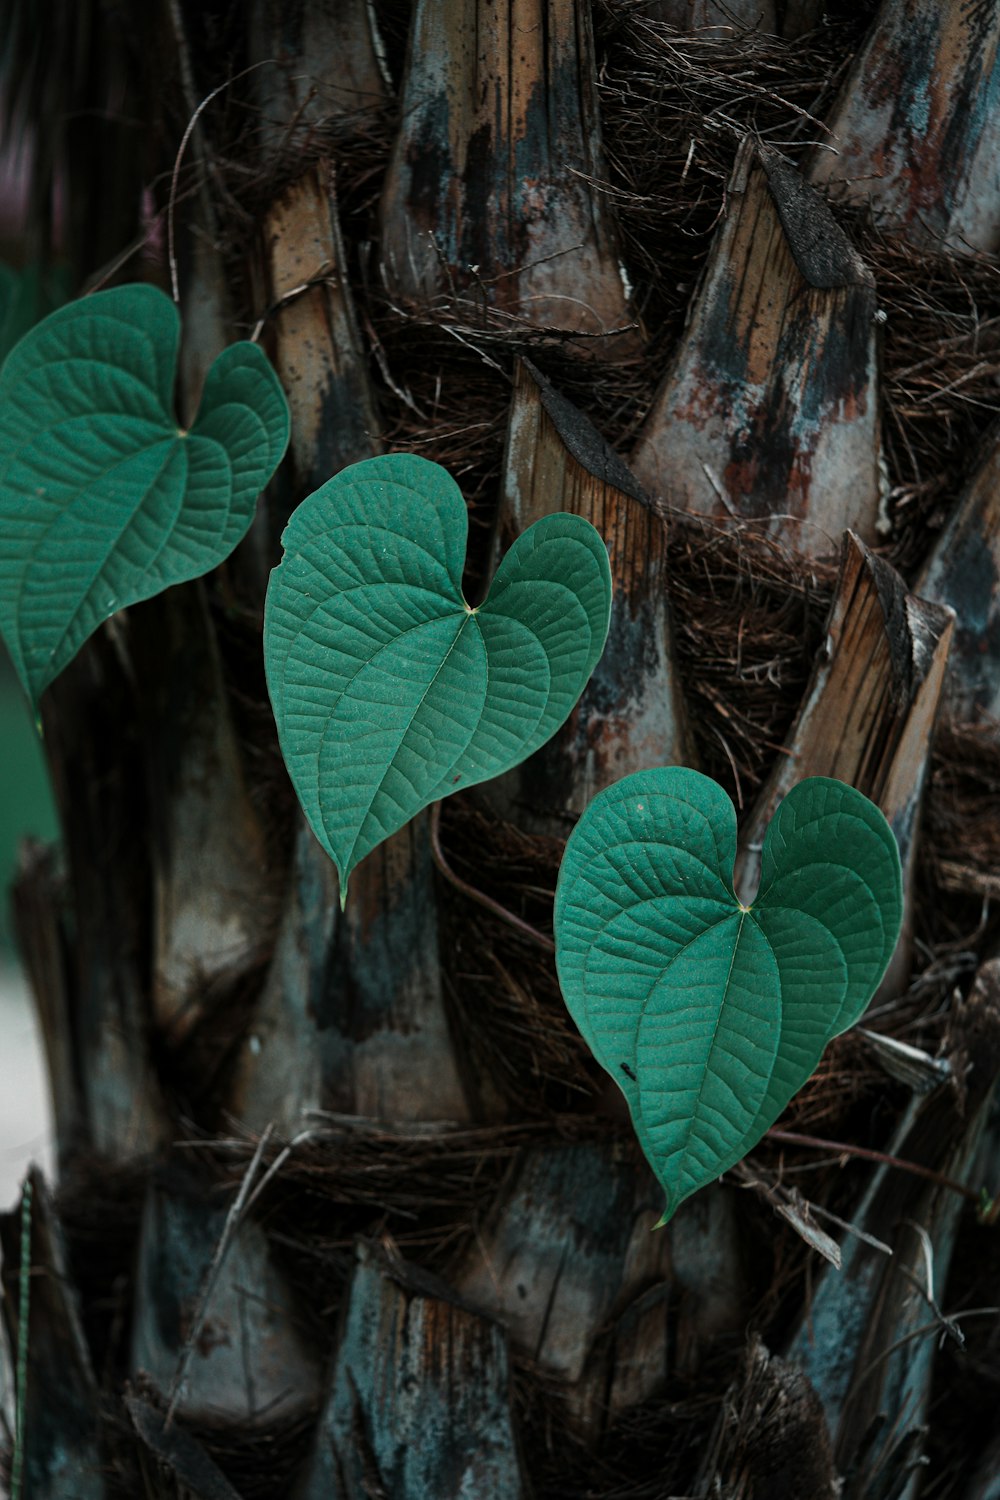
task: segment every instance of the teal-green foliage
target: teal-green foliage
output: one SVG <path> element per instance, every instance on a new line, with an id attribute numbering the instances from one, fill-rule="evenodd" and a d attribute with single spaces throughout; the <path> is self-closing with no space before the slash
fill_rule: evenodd
<path id="1" fill-rule="evenodd" d="M 0 368 L 0 625 L 16 670 L 33 704 L 94 630 L 119 609 L 209 570 L 227 556 L 250 527 L 257 497 L 286 450 L 289 432 L 288 406 L 273 370 L 257 345 L 238 342 L 222 352 L 208 373 L 198 417 L 189 431 L 180 431 L 172 408 L 180 325 L 175 306 L 161 291 L 144 284 L 111 289 L 68 304 L 47 317 L 20 340 Z"/>
<path id="2" fill-rule="evenodd" d="M 901 875 L 896 841 L 880 812 L 852 787 L 822 777 L 801 782 L 782 802 L 765 837 L 759 894 L 745 907 L 732 891 L 737 826 L 732 804 L 716 784 L 692 770 L 660 767 L 624 779 L 595 798 L 568 841 L 554 906 L 557 967 L 565 1000 L 589 1047 L 626 1096 L 640 1143 L 667 1195 L 667 1219 L 682 1201 L 749 1151 L 814 1070 L 828 1041 L 859 1018 L 885 971 L 902 921 Z M 461 594 L 468 525 L 463 496 L 445 470 L 421 458 L 393 454 L 353 465 L 311 494 L 291 516 L 266 598 L 263 658 L 282 751 L 305 815 L 339 871 L 342 901 L 357 863 L 428 804 L 509 770 L 542 745 L 567 720 L 605 646 L 613 593 L 606 546 L 594 527 L 575 515 L 551 514 L 521 534 L 502 560 L 484 603 L 472 609 Z M 18 341 L 0 370 L 0 627 L 32 704 L 98 625 L 118 609 L 206 571 L 225 558 L 249 528 L 257 497 L 286 450 L 289 408 L 261 349 L 245 342 L 223 351 L 209 372 L 197 421 L 184 433 L 172 413 L 180 322 L 164 294 L 140 284 L 100 293 L 58 309 Z"/>
<path id="3" fill-rule="evenodd" d="M 466 505 L 456 484 L 440 466 L 410 455 L 389 455 L 350 466 L 300 504 L 283 534 L 284 559 L 271 578 L 265 610 L 265 664 L 283 755 L 310 825 L 338 868 L 343 900 L 351 871 L 364 856 L 431 802 L 513 768 L 552 736 L 570 714 L 603 650 L 610 616 L 611 580 L 606 546 L 591 524 L 571 514 L 551 514 L 525 531 L 505 555 L 484 603 L 472 610 L 461 593 L 468 529 Z"/>
<path id="4" fill-rule="evenodd" d="M 813 1072 L 828 1041 L 858 1020 L 884 973 L 898 938 L 903 905 L 897 843 L 881 812 L 856 789 L 828 778 L 807 778 L 786 795 L 766 832 L 759 891 L 747 908 L 733 894 L 737 816 L 720 786 L 691 769 L 651 769 L 625 778 L 593 799 L 568 841 L 554 905 L 557 966 L 564 998 L 589 1047 L 626 1096 L 640 1144 L 667 1195 L 666 1219 L 692 1193 L 734 1164 L 754 1146 Z"/>

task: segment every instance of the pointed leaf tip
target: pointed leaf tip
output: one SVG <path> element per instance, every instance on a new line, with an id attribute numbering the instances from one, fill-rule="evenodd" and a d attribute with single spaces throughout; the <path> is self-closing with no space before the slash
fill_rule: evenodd
<path id="1" fill-rule="evenodd" d="M 894 951 L 902 919 L 901 869 L 895 838 L 879 809 L 854 788 L 828 778 L 810 778 L 786 795 L 765 835 L 760 889 L 748 908 L 732 892 L 737 823 L 732 803 L 716 783 L 687 768 L 658 768 L 625 778 L 594 798 L 569 839 L 559 876 L 555 907 L 556 964 L 565 1002 L 593 1053 L 625 1094 L 640 1144 L 666 1194 L 665 1224 L 684 1200 L 750 1151 L 813 1072 L 828 1041 L 856 1021 L 870 1001 Z"/>
<path id="2" fill-rule="evenodd" d="M 610 616 L 611 580 L 606 546 L 591 524 L 571 514 L 548 515 L 521 535 L 502 561 L 485 602 L 471 611 L 461 592 L 468 524 L 464 498 L 446 470 L 424 459 L 396 453 L 350 466 L 306 499 L 293 514 L 283 535 L 284 558 L 272 576 L 266 599 L 264 639 L 267 680 L 284 757 L 307 819 L 339 870 L 343 890 L 358 861 L 422 809 L 449 794 L 509 770 L 549 739 L 570 714 L 603 650 Z"/>
<path id="3" fill-rule="evenodd" d="M 289 435 L 288 407 L 276 376 L 258 346 L 240 342 L 223 351 L 210 369 L 196 422 L 187 434 L 179 431 L 172 404 L 181 324 L 171 299 L 153 286 L 138 284 L 105 290 L 63 306 L 32 329 L 13 347 L 0 372 L 0 625 L 19 676 L 33 704 L 99 625 L 118 610 L 208 571 L 228 556 L 252 523 L 257 496 L 284 455 Z"/>

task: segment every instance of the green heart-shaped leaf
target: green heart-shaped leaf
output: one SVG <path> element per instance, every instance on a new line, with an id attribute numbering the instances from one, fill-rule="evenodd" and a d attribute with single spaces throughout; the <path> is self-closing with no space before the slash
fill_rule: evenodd
<path id="1" fill-rule="evenodd" d="M 716 782 L 685 768 L 656 768 L 627 777 L 593 799 L 568 841 L 555 898 L 556 962 L 564 1000 L 592 1051 L 625 1093 L 640 1143 L 667 1195 L 666 1220 L 686 1197 L 733 1165 L 754 1146 L 814 1070 L 828 1041 L 860 1017 L 884 973 L 897 941 L 902 913 L 901 871 L 896 841 L 881 812 L 855 788 L 825 777 L 797 784 L 781 803 L 764 839 L 760 888 L 749 908 L 732 893 L 737 831 L 734 806 Z"/>
<path id="2" fill-rule="evenodd" d="M 119 609 L 206 572 L 225 558 L 250 527 L 257 497 L 283 456 L 289 436 L 288 407 L 276 376 L 258 346 L 240 342 L 223 351 L 209 370 L 197 419 L 188 433 L 179 429 L 172 409 L 180 327 L 175 306 L 159 289 L 139 284 L 107 290 L 64 306 L 36 326 L 14 347 L 0 372 L 0 626 L 22 682 L 34 702 L 97 627 Z"/>
<path id="3" fill-rule="evenodd" d="M 423 808 L 447 794 L 507 771 L 544 743 L 568 717 L 601 654 L 608 630 L 612 584 L 606 548 L 595 528 L 579 517 L 560 513 L 542 519 L 520 536 L 502 561 L 485 603 L 471 610 L 461 592 L 468 514 L 461 492 L 444 469 L 421 458 L 398 454 L 366 460 L 341 472 L 297 507 L 283 535 L 284 559 L 272 575 L 265 607 L 265 665 L 283 754 L 306 817 L 339 870 L 343 901 L 350 872 L 364 856 Z"/>

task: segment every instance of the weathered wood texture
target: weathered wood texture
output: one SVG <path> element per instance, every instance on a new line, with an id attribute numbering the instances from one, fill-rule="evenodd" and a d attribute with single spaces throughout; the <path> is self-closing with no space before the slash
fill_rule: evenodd
<path id="1" fill-rule="evenodd" d="M 145 821 L 152 878 L 152 1019 L 169 1045 L 178 1043 L 198 1022 L 230 975 L 254 952 L 264 932 L 267 891 L 263 835 L 245 786 L 217 642 L 200 581 L 133 608 L 119 632 L 122 660 L 133 681 L 146 781 Z M 186 145 L 183 201 L 177 221 L 177 271 L 182 333 L 178 370 L 178 403 L 183 424 L 193 421 L 209 368 L 233 336 L 231 288 L 218 243 L 215 199 L 210 188 L 214 157 L 201 120 L 194 126 Z M 188 39 L 180 7 L 164 6 L 164 41 L 176 72 L 177 106 L 193 116 L 197 103 Z"/>
<path id="2" fill-rule="evenodd" d="M 185 1345 L 192 1335 L 194 1342 L 176 1409 L 180 1418 L 206 1424 L 251 1426 L 279 1422 L 315 1409 L 319 1400 L 320 1363 L 310 1344 L 310 1332 L 273 1262 L 264 1231 L 251 1220 L 244 1220 L 226 1242 L 220 1271 L 202 1310 L 207 1275 L 222 1240 L 227 1206 L 207 1199 L 203 1187 L 175 1180 L 168 1183 L 153 1180 L 148 1187 L 141 1228 L 136 1286 L 137 1313 L 132 1333 L 130 1365 L 132 1375 L 146 1377 L 163 1397 L 168 1400 Z M 193 1324 L 197 1312 L 203 1311 L 200 1329 Z"/>
<path id="3" fill-rule="evenodd" d="M 501 1328 L 465 1307 L 440 1283 L 375 1247 L 362 1246 L 347 1298 L 328 1400 L 320 1421 L 315 1452 L 296 1500 L 364 1500 L 380 1494 L 398 1500 L 518 1500 L 528 1492 L 522 1476 L 511 1411 L 506 1343 Z"/>
<path id="4" fill-rule="evenodd" d="M 607 1403 L 616 1404 L 622 1397 L 648 1399 L 666 1377 L 668 1354 L 665 1277 L 669 1264 L 670 1236 L 650 1233 L 663 1209 L 656 1183 L 633 1151 L 577 1145 L 528 1152 L 515 1169 L 488 1222 L 480 1227 L 466 1266 L 456 1274 L 455 1284 L 462 1297 L 506 1326 L 511 1343 L 546 1374 L 563 1381 L 566 1410 L 594 1437 L 608 1416 Z M 644 1305 L 646 1327 L 635 1321 L 620 1327 L 618 1322 L 633 1301 L 659 1285 L 660 1296 Z M 597 1336 L 611 1328 L 615 1334 L 596 1349 Z M 639 1366 L 635 1339 L 647 1358 Z"/>
<path id="5" fill-rule="evenodd" d="M 342 132 L 365 127 L 365 118 L 384 106 L 386 89 L 379 65 L 372 25 L 372 7 L 360 0 L 251 0 L 248 22 L 248 51 L 253 60 L 267 65 L 258 68 L 252 80 L 260 115 L 260 144 L 268 157 L 293 159 L 313 145 L 320 130 Z"/>
<path id="6" fill-rule="evenodd" d="M 272 1123 L 281 1137 L 291 1140 L 303 1127 L 305 1114 L 322 1106 L 322 1036 L 318 1021 L 325 1011 L 324 998 L 328 956 L 337 922 L 337 888 L 334 868 L 300 814 L 289 891 L 271 965 L 247 1032 L 242 1039 L 228 1093 L 228 1108 L 249 1129 L 258 1133 Z"/>
<path id="7" fill-rule="evenodd" d="M 664 1231 L 672 1242 L 672 1274 L 680 1295 L 675 1318 L 673 1369 L 684 1376 L 693 1376 L 716 1357 L 720 1346 L 731 1347 L 742 1335 L 750 1315 L 752 1300 L 744 1259 L 744 1247 L 737 1207 L 738 1195 L 728 1186 L 713 1184 L 684 1203 Z"/>
<path id="8" fill-rule="evenodd" d="M 532 324 L 595 335 L 628 326 L 629 315 L 609 202 L 591 183 L 605 178 L 599 132 L 590 6 L 581 0 L 418 0 L 413 16 L 399 132 L 390 163 L 381 206 L 381 248 L 386 282 L 394 293 L 419 302 L 458 288 Z M 609 341 L 611 355 L 623 341 Z"/>
<path id="9" fill-rule="evenodd" d="M 561 833 L 599 791 L 625 774 L 657 764 L 693 763 L 694 750 L 674 656 L 668 592 L 666 528 L 633 476 L 588 420 L 526 361 L 518 367 L 510 410 L 497 525 L 497 561 L 522 532 L 544 515 L 565 510 L 591 521 L 608 545 L 614 590 L 610 632 L 604 654 L 570 719 L 557 736 L 505 780 L 512 803 L 528 810 L 544 809 L 543 820 L 554 831 Z"/>
<path id="10" fill-rule="evenodd" d="M 955 717 L 972 719 L 984 713 L 1000 720 L 1000 430 L 994 428 L 988 436 L 984 454 L 966 485 L 945 528 L 941 532 L 913 588 L 920 596 L 954 608 L 957 617 L 946 683 L 947 704 Z"/>
<path id="11" fill-rule="evenodd" d="M 823 201 L 777 153 L 746 141 L 741 148 L 728 189 L 728 205 L 677 351 L 641 430 L 629 464 L 648 493 L 670 505 L 716 517 L 757 521 L 805 555 L 831 554 L 847 526 L 870 542 L 875 536 L 880 500 L 875 293 L 872 276 Z"/>
<path id="12" fill-rule="evenodd" d="M 199 112 L 200 99 L 196 79 L 189 32 L 197 29 L 194 15 L 186 16 L 177 0 L 161 0 L 157 7 L 164 71 L 169 80 L 166 105 L 177 121 L 178 134 L 184 133 L 184 152 L 176 166 L 178 188 L 168 226 L 169 271 L 181 316 L 181 340 L 178 361 L 178 402 L 182 424 L 189 428 L 196 415 L 206 375 L 215 358 L 235 337 L 232 289 L 220 246 L 217 188 L 219 179 L 213 146 L 207 127 L 211 117 Z"/>
<path id="13" fill-rule="evenodd" d="M 181 1046 L 229 995 L 240 977 L 257 966 L 277 923 L 266 842 L 260 816 L 250 796 L 239 749 L 219 650 L 202 583 L 196 581 L 135 607 L 129 614 L 129 655 L 133 670 L 147 764 L 149 854 L 153 869 L 152 1021 L 160 1040 L 171 1050 Z"/>
<path id="14" fill-rule="evenodd" d="M 737 888 L 747 900 L 756 891 L 760 870 L 760 850 L 766 829 L 780 801 L 795 783 L 811 775 L 827 775 L 854 785 L 880 807 L 895 833 L 903 863 L 905 907 L 903 937 L 885 984 L 890 985 L 906 972 L 912 928 L 912 889 L 916 835 L 936 713 L 940 699 L 954 620 L 953 611 L 909 595 L 898 573 L 848 533 L 836 595 L 827 624 L 825 641 L 788 741 L 743 828 L 737 868 Z"/>
<path id="15" fill-rule="evenodd" d="M 631 1408 L 654 1399 L 671 1373 L 692 1374 L 743 1327 L 749 1308 L 729 1190 L 712 1189 L 684 1207 L 667 1230 L 652 1232 L 663 1208 L 662 1193 L 633 1147 L 584 1145 L 559 1146 L 525 1153 L 515 1165 L 454 1282 L 462 1296 L 506 1327 L 511 1345 L 559 1385 L 565 1414 L 589 1444 Z"/>
<path id="16" fill-rule="evenodd" d="M 826 123 L 830 131 L 829 146 L 817 150 L 809 170 L 810 180 L 854 202 L 871 203 L 877 215 L 915 244 L 929 246 L 945 242 L 951 250 L 997 251 L 1000 243 L 1000 11 L 988 0 L 943 4 L 939 0 L 884 0 L 867 42 L 856 57 L 838 101 Z"/>
<path id="17" fill-rule="evenodd" d="M 116 619 L 100 629 L 42 698 L 44 745 L 62 828 L 67 869 L 66 913 L 74 938 L 65 969 L 70 1025 L 71 1068 L 80 1081 L 85 1126 L 74 1139 L 59 1141 L 60 1159 L 89 1148 L 115 1161 L 150 1152 L 163 1140 L 166 1124 L 162 1095 L 150 1057 L 147 966 L 149 943 L 148 912 L 152 889 L 149 851 L 138 831 L 147 826 L 148 810 L 141 757 L 135 734 L 120 728 L 136 722 L 136 705 L 129 676 L 123 628 Z M 39 941 L 50 948 L 55 938 L 51 931 L 39 934 Z M 29 952 L 36 940 L 27 936 Z"/>
<path id="18" fill-rule="evenodd" d="M 822 1401 L 840 1470 L 851 1472 L 844 1500 L 863 1500 L 892 1493 L 912 1500 L 918 1489 L 916 1475 L 904 1476 L 922 1449 L 934 1352 L 939 1338 L 948 1334 L 947 1310 L 940 1307 L 963 1199 L 947 1187 L 886 1165 L 877 1167 L 852 1221 L 863 1233 L 891 1248 L 891 1256 L 858 1236 L 845 1240 L 843 1270 L 824 1275 L 788 1356 L 805 1371 Z M 967 1000 L 959 1002 L 950 1014 L 945 1050 L 952 1063 L 950 1079 L 912 1102 L 887 1151 L 959 1181 L 967 1181 L 986 1122 L 995 1108 L 1000 1067 L 1000 962 L 984 964 Z M 881 1428 L 871 1432 L 872 1419 L 881 1412 L 886 1416 Z"/>
<path id="19" fill-rule="evenodd" d="M 383 1120 L 465 1120 L 469 1112 L 443 1002 L 437 942 L 437 923 L 425 816 L 419 817 L 379 847 L 353 874 L 348 909 L 341 914 L 335 868 L 303 822 L 298 835 L 291 890 L 272 964 L 253 1021 L 242 1043 L 230 1095 L 229 1108 L 255 1131 L 271 1123 L 286 1137 L 299 1131 L 308 1112 L 319 1109 Z"/>
<path id="20" fill-rule="evenodd" d="M 274 310 L 267 329 L 274 348 L 275 364 L 289 403 L 291 418 L 290 462 L 283 470 L 282 483 L 299 499 L 346 466 L 371 456 L 380 449 L 379 426 L 347 275 L 346 259 L 339 227 L 333 169 L 322 160 L 303 174 L 277 198 L 268 211 L 262 228 L 268 305 Z"/>
<path id="21" fill-rule="evenodd" d="M 231 295 L 227 271 L 218 248 L 214 209 L 210 203 L 197 200 L 184 206 L 182 228 L 179 232 L 182 249 L 178 255 L 182 333 L 178 359 L 178 409 L 183 426 L 190 427 L 196 418 L 205 380 L 214 360 L 235 337 Z"/>
<path id="22" fill-rule="evenodd" d="M 21 1264 L 21 1207 L 0 1215 L 0 1248 L 2 1252 L 3 1312 L 10 1350 L 18 1350 L 20 1340 L 27 1340 L 27 1372 L 23 1493 L 27 1500 L 104 1500 L 106 1489 L 100 1447 L 98 1390 L 82 1325 L 78 1298 L 71 1280 L 61 1226 L 40 1172 L 32 1168 L 31 1252 L 29 1268 Z M 19 1328 L 20 1277 L 25 1270 L 30 1276 L 29 1329 Z"/>

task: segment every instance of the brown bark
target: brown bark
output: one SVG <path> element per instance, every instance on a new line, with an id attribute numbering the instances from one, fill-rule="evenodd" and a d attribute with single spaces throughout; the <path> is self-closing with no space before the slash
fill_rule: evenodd
<path id="1" fill-rule="evenodd" d="M 267 297 L 272 311 L 268 332 L 275 351 L 275 363 L 289 402 L 291 417 L 291 473 L 284 476 L 284 483 L 297 498 L 319 486 L 342 468 L 381 451 L 380 430 L 349 285 L 346 257 L 339 227 L 333 168 L 322 160 L 295 180 L 273 203 L 264 221 L 263 234 Z"/>
<path id="2" fill-rule="evenodd" d="M 394 294 L 421 303 L 458 288 L 473 308 L 484 302 L 533 325 L 600 336 L 630 324 L 610 207 L 597 186 L 605 177 L 599 134 L 590 7 L 577 0 L 419 0 L 414 10 L 400 122 L 381 205 L 381 251 L 387 285 Z M 624 352 L 632 341 L 611 340 L 606 353 Z"/>
<path id="3" fill-rule="evenodd" d="M 668 1354 L 665 1281 L 670 1265 L 670 1237 L 651 1233 L 663 1207 L 656 1184 L 633 1149 L 578 1145 L 529 1152 L 517 1165 L 486 1223 L 479 1227 L 474 1249 L 454 1280 L 461 1297 L 505 1325 L 511 1344 L 540 1369 L 562 1383 L 566 1411 L 591 1439 L 619 1410 L 623 1398 L 642 1401 L 653 1395 L 665 1376 Z M 645 1308 L 646 1326 L 626 1317 L 631 1303 L 658 1287 L 662 1295 Z M 611 1327 L 612 1339 L 598 1337 Z"/>
<path id="4" fill-rule="evenodd" d="M 959 497 L 953 513 L 926 560 L 915 585 L 915 593 L 956 610 L 957 618 L 946 685 L 949 708 L 956 718 L 970 719 L 982 714 L 1000 720 L 1000 433 L 993 429 L 987 438 L 985 453 Z"/>
<path id="5" fill-rule="evenodd" d="M 461 1500 L 470 1495 L 518 1500 L 527 1493 L 511 1418 L 508 1362 L 504 1335 L 497 1325 L 475 1314 L 441 1283 L 405 1263 L 388 1250 L 362 1245 L 347 1295 L 329 1399 L 319 1423 L 315 1450 L 300 1493 L 302 1500 L 364 1500 L 378 1494 L 398 1500 Z"/>
<path id="6" fill-rule="evenodd" d="M 670 505 L 723 519 L 754 521 L 804 555 L 831 554 L 845 526 L 873 541 L 878 519 L 880 496 L 874 283 L 870 273 L 825 204 L 775 151 L 747 142 L 741 147 L 729 186 L 728 205 L 679 346 L 637 439 L 629 464 L 650 494 Z"/>
<path id="7" fill-rule="evenodd" d="M 297 1418 L 317 1405 L 320 1375 L 319 1361 L 282 1273 L 276 1269 L 264 1230 L 249 1219 L 237 1225 L 232 1235 L 224 1237 L 226 1208 L 208 1200 L 204 1185 L 173 1175 L 148 1185 L 140 1235 L 135 1294 L 137 1311 L 130 1348 L 130 1370 L 169 1401 L 177 1390 L 176 1415 L 180 1423 L 264 1428 Z M 224 1257 L 217 1280 L 206 1298 L 208 1272 L 218 1257 Z M 188 1361 L 178 1386 L 182 1358 Z"/>
<path id="8" fill-rule="evenodd" d="M 150 852 L 153 878 L 152 1022 L 160 1041 L 174 1051 L 210 1022 L 244 978 L 258 968 L 274 930 L 273 876 L 260 815 L 251 799 L 239 751 L 219 649 L 202 584 L 195 582 L 134 608 L 129 617 L 129 657 L 135 676 L 147 763 Z"/>
<path id="9" fill-rule="evenodd" d="M 1000 116 L 995 103 L 999 76 L 1000 15 L 993 4 L 940 4 L 938 0 L 884 0 L 865 46 L 859 52 L 828 122 L 829 146 L 816 151 L 809 179 L 852 202 L 871 203 L 879 218 L 917 245 L 946 245 L 953 251 L 996 251 L 1000 244 L 1000 198 L 997 191 L 996 159 L 1000 146 Z"/>
<path id="10" fill-rule="evenodd" d="M 372 29 L 370 9 L 363 0 L 292 0 L 252 0 L 248 22 L 248 44 L 251 57 L 267 64 L 255 73 L 254 90 L 260 110 L 260 141 L 265 153 L 279 160 L 283 155 L 291 160 L 309 150 L 321 128 L 347 132 L 365 128 L 366 118 L 384 106 L 385 88 Z"/>
<path id="11" fill-rule="evenodd" d="M 666 527 L 633 477 L 590 422 L 529 363 L 518 367 L 510 410 L 497 525 L 497 560 L 523 531 L 546 514 L 566 510 L 591 522 L 608 544 L 614 594 L 610 631 L 604 654 L 569 721 L 550 742 L 507 778 L 505 793 L 496 787 L 486 794 L 518 808 L 514 819 L 523 821 L 525 812 L 549 831 L 563 832 L 601 789 L 628 773 L 654 765 L 693 763 L 693 744 L 675 662 L 668 594 Z"/>
<path id="12" fill-rule="evenodd" d="M 963 1200 L 952 1189 L 886 1165 L 877 1168 L 852 1222 L 865 1234 L 891 1248 L 891 1257 L 859 1236 L 845 1241 L 843 1270 L 825 1274 L 788 1355 L 810 1379 L 822 1402 L 840 1469 L 853 1471 L 847 1500 L 859 1500 L 875 1492 L 875 1477 L 902 1480 L 921 1450 L 935 1346 L 940 1336 L 955 1336 L 937 1301 L 943 1294 Z M 965 1181 L 973 1167 L 982 1135 L 995 1103 L 1000 1055 L 1000 967 L 995 960 L 982 967 L 968 999 L 953 1010 L 945 1042 L 952 1076 L 922 1097 L 915 1096 L 888 1148 L 889 1153 L 931 1168 L 954 1180 Z M 917 1491 L 914 1475 L 895 1492 L 912 1498 Z M 885 1413 L 884 1426 L 871 1430 L 876 1413 Z"/>
<path id="13" fill-rule="evenodd" d="M 116 1162 L 147 1153 L 162 1143 L 167 1128 L 162 1093 L 150 1056 L 146 974 L 144 968 L 149 938 L 150 851 L 141 831 L 148 827 L 148 808 L 140 750 L 135 735 L 136 704 L 129 676 L 123 633 L 110 621 L 84 647 L 75 660 L 44 695 L 42 713 L 46 753 L 60 818 L 67 869 L 67 905 L 74 932 L 68 984 L 73 1070 L 81 1081 L 85 1128 L 57 1144 L 61 1161 L 88 1148 Z M 28 934 L 28 952 L 35 950 L 35 938 Z M 40 941 L 50 949 L 52 939 L 47 936 Z"/>
<path id="14" fill-rule="evenodd" d="M 841 1488 L 834 1462 L 822 1408 L 810 1383 L 797 1369 L 770 1353 L 756 1336 L 748 1343 L 740 1371 L 728 1390 L 699 1476 L 698 1493 L 742 1498 L 765 1494 L 772 1500 L 839 1500 Z"/>
<path id="15" fill-rule="evenodd" d="M 884 985 L 897 990 L 907 970 L 913 918 L 912 909 L 916 838 L 935 718 L 942 689 L 954 619 L 953 611 L 911 596 L 896 572 L 849 533 L 845 540 L 841 573 L 826 630 L 826 639 L 786 746 L 741 832 L 740 855 L 737 862 L 737 889 L 749 900 L 758 885 L 763 835 L 782 797 L 797 782 L 811 775 L 830 776 L 852 784 L 880 806 L 896 836 L 904 869 L 904 922 L 901 943 Z"/>
<path id="16" fill-rule="evenodd" d="M 469 1112 L 443 1003 L 434 898 L 425 817 L 419 817 L 372 853 L 353 874 L 349 907 L 341 914 L 335 869 L 306 826 L 300 825 L 289 900 L 272 964 L 252 1024 L 241 1041 L 228 1106 L 251 1129 L 260 1132 L 271 1122 L 288 1139 L 303 1129 L 311 1112 L 320 1110 L 385 1120 L 465 1120 Z"/>

